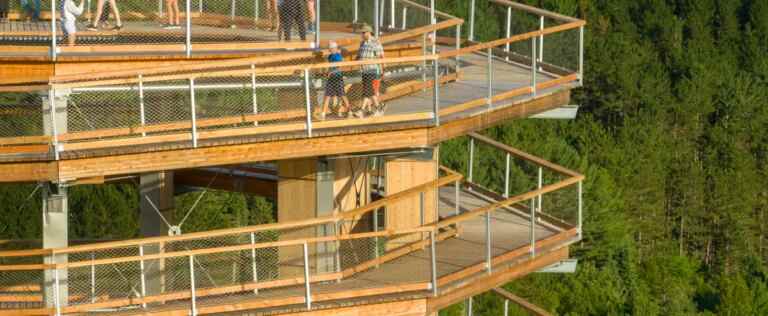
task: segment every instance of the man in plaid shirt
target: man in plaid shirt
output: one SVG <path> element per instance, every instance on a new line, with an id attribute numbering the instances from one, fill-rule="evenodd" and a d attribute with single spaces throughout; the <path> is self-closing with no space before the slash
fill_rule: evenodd
<path id="1" fill-rule="evenodd" d="M 375 111 L 374 115 L 379 116 L 383 114 L 383 109 L 380 103 L 379 97 L 379 93 L 383 71 L 381 64 L 369 64 L 367 65 L 362 65 L 361 69 L 363 89 L 363 100 L 360 111 L 355 114 L 359 117 L 364 116 L 365 112 L 373 112 L 370 105 L 373 104 Z M 362 34 L 362 41 L 358 52 L 357 59 L 363 61 L 380 59 L 384 58 L 384 50 L 382 45 L 377 38 L 373 36 L 371 27 L 368 25 L 363 25 L 360 30 Z"/>

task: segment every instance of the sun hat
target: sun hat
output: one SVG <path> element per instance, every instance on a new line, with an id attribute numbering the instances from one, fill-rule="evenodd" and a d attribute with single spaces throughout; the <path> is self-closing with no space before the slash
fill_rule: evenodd
<path id="1" fill-rule="evenodd" d="M 372 33 L 373 31 L 373 30 L 370 25 L 366 24 L 362 24 L 358 29 L 359 34 L 360 33 L 364 33 L 368 32 Z"/>

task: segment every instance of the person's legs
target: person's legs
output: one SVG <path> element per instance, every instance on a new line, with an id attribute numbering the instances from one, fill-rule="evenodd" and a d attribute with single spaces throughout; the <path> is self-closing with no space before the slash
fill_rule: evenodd
<path id="1" fill-rule="evenodd" d="M 102 15 L 105 3 L 105 0 L 98 0 L 97 2 L 96 11 L 94 16 L 95 18 L 91 25 L 90 27 L 89 25 L 89 29 L 93 29 L 98 28 L 100 22 L 100 18 Z"/>
<path id="2" fill-rule="evenodd" d="M 316 5 L 315 0 L 307 0 L 307 9 L 309 21 L 309 30 L 314 32 L 315 30 L 316 13 L 315 9 Z"/>
<path id="3" fill-rule="evenodd" d="M 0 0 L 0 19 L 4 20 L 7 18 L 8 10 L 9 0 Z"/>
<path id="4" fill-rule="evenodd" d="M 304 42 L 306 39 L 306 31 L 305 14 L 300 1 L 295 0 L 291 2 L 295 3 L 293 8 L 294 18 L 294 23 L 297 25 L 300 38 Z"/>
<path id="5" fill-rule="evenodd" d="M 116 28 L 121 28 L 122 26 L 121 18 L 120 15 L 119 10 L 116 4 L 115 0 L 109 0 L 112 12 L 114 16 L 116 25 Z"/>
<path id="6" fill-rule="evenodd" d="M 34 21 L 38 21 L 40 16 L 41 6 L 41 1 L 39 0 L 33 0 L 34 6 L 32 14 L 32 18 Z"/>
<path id="7" fill-rule="evenodd" d="M 291 40 L 291 28 L 292 20 L 289 15 L 290 11 L 289 4 L 284 2 L 279 8 L 280 28 L 281 26 L 282 34 L 278 31 L 278 35 L 282 41 L 282 39 L 289 41 Z"/>
<path id="8" fill-rule="evenodd" d="M 180 13 L 179 2 L 178 0 L 174 0 L 173 2 L 173 6 L 175 15 L 175 25 L 180 26 Z"/>

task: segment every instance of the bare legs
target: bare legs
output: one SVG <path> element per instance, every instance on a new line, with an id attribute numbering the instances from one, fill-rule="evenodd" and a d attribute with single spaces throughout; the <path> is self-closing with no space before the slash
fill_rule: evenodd
<path id="1" fill-rule="evenodd" d="M 108 0 L 110 4 L 110 9 L 114 16 L 116 23 L 116 28 L 121 28 L 122 24 L 119 12 L 115 0 Z M 97 5 L 96 13 L 95 14 L 96 20 L 94 20 L 92 27 L 97 29 L 100 23 L 99 18 L 102 14 L 104 8 L 105 0 L 98 0 Z"/>
<path id="2" fill-rule="evenodd" d="M 180 26 L 180 11 L 178 3 L 178 0 L 166 0 L 167 11 L 168 23 L 169 25 Z"/>

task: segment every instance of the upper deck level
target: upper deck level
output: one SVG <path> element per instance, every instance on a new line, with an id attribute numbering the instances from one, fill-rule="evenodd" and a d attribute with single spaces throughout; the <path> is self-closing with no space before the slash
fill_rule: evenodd
<path id="1" fill-rule="evenodd" d="M 472 17 L 467 28 L 463 19 L 433 10 L 426 4 L 405 0 L 375 2 L 382 6 L 371 6 L 365 1 L 320 1 L 319 31 L 308 41 L 275 42 L 264 26 L 263 2 L 249 3 L 250 12 L 260 12 L 257 17 L 239 15 L 240 2 L 228 1 L 231 15 L 214 14 L 208 1 L 199 5 L 204 10 L 183 14 L 188 23 L 182 44 L 153 43 L 154 36 L 130 36 L 132 19 L 125 18 L 125 28 L 119 32 L 129 41 L 104 42 L 88 40 L 88 31 L 82 30 L 82 42 L 70 47 L 61 47 L 61 41 L 48 33 L 50 41 L 25 42 L 25 49 L 48 49 L 50 54 L 37 56 L 58 61 L 67 60 L 87 73 L 57 73 L 44 82 L 4 86 L 0 115 L 0 168 L 5 176 L 0 181 L 70 181 L 152 171 L 345 153 L 427 146 L 517 117 L 523 117 L 569 104 L 569 90 L 581 84 L 583 64 L 583 21 L 503 0 L 491 2 L 507 10 L 506 33 L 496 38 L 474 41 Z M 322 106 L 329 69 L 337 68 L 344 72 L 346 93 L 355 108 L 363 101 L 360 68 L 370 64 L 380 64 L 384 71 L 381 99 L 386 105 L 383 116 L 347 117 L 312 115 Z M 331 65 L 325 61 L 328 40 L 339 42 L 346 60 L 353 60 L 360 41 L 352 22 L 366 22 L 367 15 L 380 30 L 387 57 L 374 61 L 349 61 Z M 115 58 L 140 58 L 168 53 L 183 55 L 164 66 L 143 67 L 115 62 Z M 197 54 L 215 54 L 229 59 L 203 62 L 195 60 Z M 77 58 L 108 58 L 114 62 L 88 64 Z M 214 27 L 219 34 L 241 34 L 241 37 L 220 37 L 205 35 Z M 32 57 L 30 51 L 18 50 L 15 57 Z M 342 6 L 336 2 L 360 4 L 356 6 Z M 207 42 L 196 43 L 195 38 L 206 38 Z M 246 26 L 231 21 L 252 23 Z"/>

